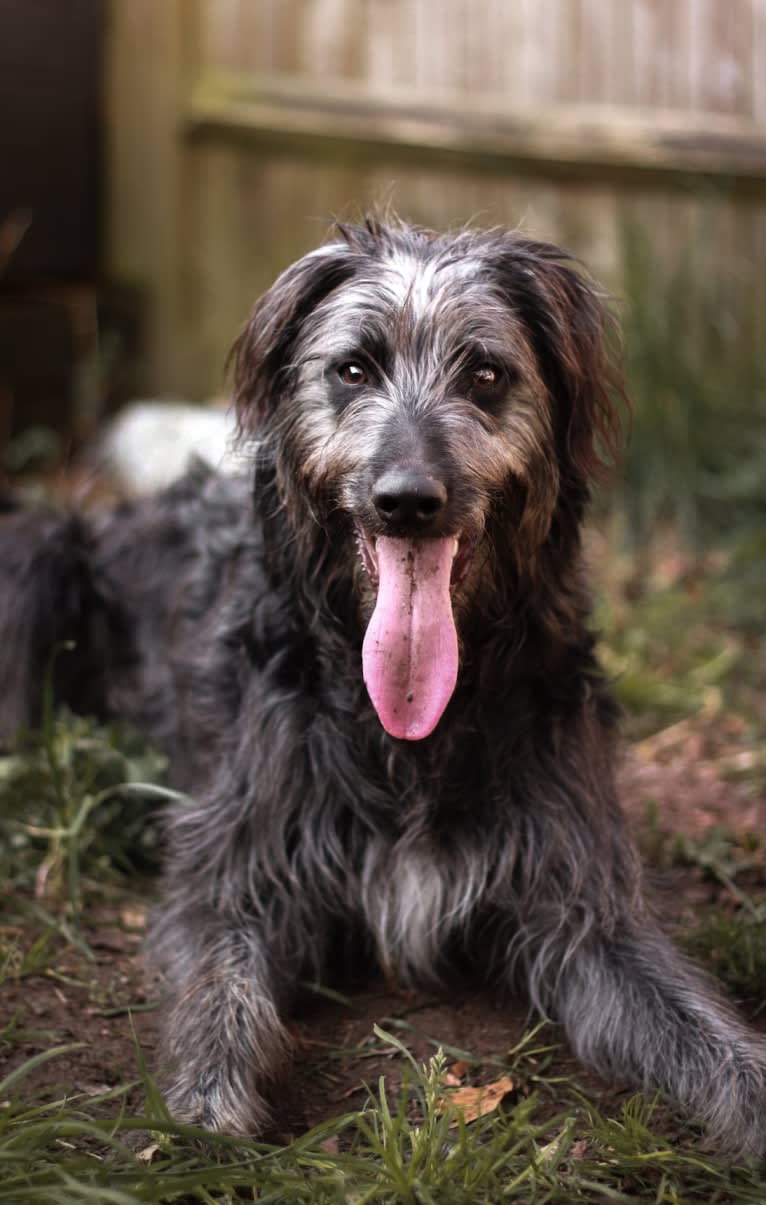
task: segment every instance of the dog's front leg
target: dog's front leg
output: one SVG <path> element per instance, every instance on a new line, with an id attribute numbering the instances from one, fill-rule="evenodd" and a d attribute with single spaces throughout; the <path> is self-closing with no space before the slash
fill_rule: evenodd
<path id="1" fill-rule="evenodd" d="M 729 1153 L 750 1156 L 766 1155 L 766 1043 L 740 1020 L 705 974 L 682 955 L 650 919 L 627 916 L 607 932 L 595 926 L 577 942 L 563 946 L 552 940 L 537 967 L 539 987 L 548 980 L 550 1011 L 563 1023 L 573 1048 L 582 1061 L 604 1075 L 666 1093 L 707 1126 L 712 1137 Z"/>
<path id="2" fill-rule="evenodd" d="M 170 997 L 164 1030 L 163 1054 L 167 1081 L 166 1101 L 175 1118 L 232 1134 L 255 1134 L 262 1131 L 269 1121 L 268 1094 L 284 1065 L 290 1042 L 279 1012 L 290 986 L 284 967 L 278 972 L 257 921 L 248 924 L 240 917 L 230 920 L 209 908 L 169 909 L 160 915 L 150 938 L 151 955 L 167 982 Z"/>

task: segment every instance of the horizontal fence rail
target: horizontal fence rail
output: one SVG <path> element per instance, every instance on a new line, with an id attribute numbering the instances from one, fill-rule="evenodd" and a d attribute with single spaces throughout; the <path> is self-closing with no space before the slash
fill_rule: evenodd
<path id="1" fill-rule="evenodd" d="M 675 178 L 696 177 L 718 179 L 733 185 L 766 187 L 766 129 L 743 117 L 646 108 L 640 110 L 595 104 L 563 105 L 511 110 L 499 99 L 458 106 L 449 95 L 373 94 L 345 80 L 325 81 L 322 87 L 298 77 L 260 77 L 229 72 L 205 73 L 194 86 L 183 114 L 188 132 L 243 135 L 289 151 L 331 152 L 424 157 L 451 162 L 457 169 L 500 171 L 526 166 L 545 171 Z"/>

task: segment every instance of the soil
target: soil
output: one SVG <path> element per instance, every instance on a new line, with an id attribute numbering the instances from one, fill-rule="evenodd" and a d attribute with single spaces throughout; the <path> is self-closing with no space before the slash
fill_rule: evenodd
<path id="1" fill-rule="evenodd" d="M 442 1043 L 452 1063 L 467 1051 L 478 1062 L 459 1070 L 463 1083 L 488 1083 L 504 1073 L 498 1062 L 519 1040 L 531 1021 L 524 1006 L 481 987 L 469 986 L 439 995 L 407 992 L 378 981 L 343 988 L 345 1000 L 318 995 L 307 996 L 291 1026 L 297 1055 L 289 1079 L 277 1093 L 273 1139 L 284 1141 L 327 1119 L 360 1107 L 382 1074 L 395 1092 L 406 1062 L 372 1033 L 375 1022 L 403 1040 L 419 1061 L 426 1061 Z M 116 903 L 106 904 L 86 924 L 85 936 L 94 956 L 91 962 L 71 946 L 64 946 L 40 973 L 5 981 L 0 1012 L 0 1025 L 15 1017 L 14 1040 L 0 1043 L 0 1077 L 29 1057 L 59 1044 L 83 1042 L 82 1050 L 60 1055 L 34 1069 L 25 1086 L 58 1096 L 82 1093 L 89 1097 L 139 1078 L 137 1044 L 149 1068 L 156 1067 L 158 1015 L 155 984 L 147 979 L 140 957 L 142 928 L 153 885 L 138 887 Z M 736 831 L 766 831 L 766 798 L 732 779 L 732 770 L 744 756 L 736 731 L 682 725 L 630 751 L 620 777 L 626 812 L 650 851 L 658 829 L 697 837 L 718 823 Z M 576 1065 L 555 1027 L 547 1026 L 538 1037 L 541 1045 L 555 1044 L 553 1054 L 539 1056 L 540 1080 L 533 1060 L 524 1062 L 523 1077 L 513 1088 L 523 1093 L 540 1087 L 545 1104 L 545 1077 L 569 1076 L 607 1109 L 618 1108 L 626 1094 L 621 1088 L 596 1082 Z M 720 894 L 721 889 L 696 870 L 673 870 L 670 891 L 662 894 L 671 924 Z M 141 1111 L 141 1087 L 131 1091 L 129 1107 Z M 651 833 L 645 830 L 648 804 L 656 814 Z M 22 930 L 17 931 L 22 949 L 29 945 Z M 555 1092 L 549 1094 L 552 1112 L 555 1107 Z"/>

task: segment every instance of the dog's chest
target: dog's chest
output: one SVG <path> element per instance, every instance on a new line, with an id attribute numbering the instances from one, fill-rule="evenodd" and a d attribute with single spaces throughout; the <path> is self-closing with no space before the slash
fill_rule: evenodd
<path id="1" fill-rule="evenodd" d="M 393 845 L 381 839 L 370 844 L 365 857 L 361 879 L 361 898 L 364 920 L 374 939 L 379 960 L 384 970 L 406 982 L 436 980 L 447 943 L 455 936 L 465 934 L 487 889 L 489 872 L 486 856 L 468 848 L 445 851 L 423 841 L 401 841 Z"/>

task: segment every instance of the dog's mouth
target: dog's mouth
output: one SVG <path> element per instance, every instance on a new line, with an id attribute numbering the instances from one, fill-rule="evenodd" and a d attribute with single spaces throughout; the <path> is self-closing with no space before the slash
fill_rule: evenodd
<path id="1" fill-rule="evenodd" d="M 376 605 L 363 641 L 363 673 L 367 689 L 382 725 L 391 736 L 417 741 L 428 736 L 437 725 L 455 689 L 458 667 L 458 643 L 453 612 L 453 594 L 468 572 L 476 543 L 455 535 L 433 538 L 374 537 L 360 530 L 359 544 L 362 563 L 377 593 Z"/>
<path id="2" fill-rule="evenodd" d="M 464 537 L 460 534 L 443 538 L 451 549 L 451 569 L 449 583 L 450 592 L 454 593 L 467 574 L 476 549 L 477 540 Z M 373 587 L 377 590 L 379 585 L 379 573 L 377 546 L 380 539 L 394 539 L 390 537 L 372 536 L 357 527 L 357 541 L 361 563 Z M 428 544 L 433 545 L 442 541 L 432 539 L 401 539 L 396 541 L 402 545 L 411 546 L 417 544 Z"/>

